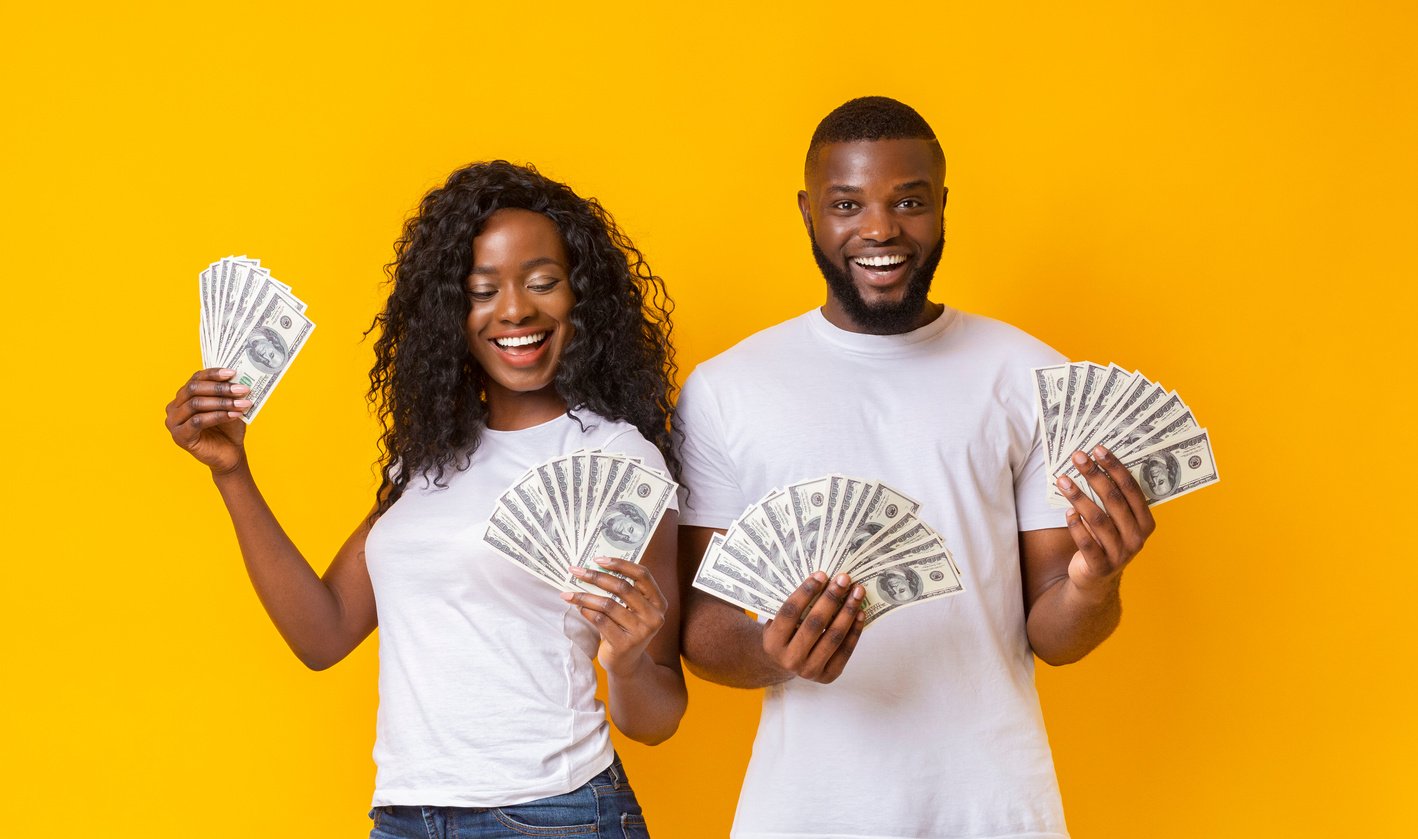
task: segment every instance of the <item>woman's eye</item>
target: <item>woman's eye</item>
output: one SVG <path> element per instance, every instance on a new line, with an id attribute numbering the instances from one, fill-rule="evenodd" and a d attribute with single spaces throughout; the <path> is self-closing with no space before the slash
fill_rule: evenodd
<path id="1" fill-rule="evenodd" d="M 561 280 L 557 279 L 539 281 L 528 286 L 531 291 L 539 293 L 544 293 L 552 291 L 560 284 Z"/>
<path id="2" fill-rule="evenodd" d="M 478 289 L 468 289 L 467 293 L 470 298 L 476 301 L 485 301 L 489 300 L 495 295 L 495 291 Z"/>

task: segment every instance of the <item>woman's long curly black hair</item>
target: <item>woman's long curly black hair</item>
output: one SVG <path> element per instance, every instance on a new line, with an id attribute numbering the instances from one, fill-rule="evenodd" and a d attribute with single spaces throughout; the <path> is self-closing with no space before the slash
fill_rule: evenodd
<path id="1" fill-rule="evenodd" d="M 670 337 L 672 304 L 661 279 L 652 273 L 643 256 L 594 198 L 583 198 L 530 167 L 499 160 L 472 164 L 454 172 L 444 185 L 429 192 L 395 244 L 395 259 L 386 267 L 392 287 L 386 306 L 369 330 L 378 334 L 368 396 L 381 422 L 380 459 L 382 478 L 375 515 L 383 514 L 402 494 L 410 480 L 427 473 L 441 487 L 448 470 L 466 468 L 489 412 L 483 396 L 484 372 L 471 355 L 465 327 L 470 308 L 465 284 L 472 268 L 472 242 L 494 212 L 514 207 L 547 215 L 558 227 L 570 261 L 570 284 L 576 299 L 570 317 L 575 333 L 565 347 L 553 383 L 572 415 L 583 408 L 609 419 L 628 421 L 662 452 L 673 474 L 679 474 L 668 427 L 677 369 Z"/>

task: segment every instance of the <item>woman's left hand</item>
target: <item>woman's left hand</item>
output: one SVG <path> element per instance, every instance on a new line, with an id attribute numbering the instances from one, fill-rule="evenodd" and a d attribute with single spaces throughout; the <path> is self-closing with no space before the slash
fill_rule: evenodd
<path id="1" fill-rule="evenodd" d="M 596 563 L 607 570 L 623 576 L 572 566 L 571 573 L 583 582 L 591 584 L 620 598 L 624 605 L 609 597 L 580 592 L 564 592 L 562 598 L 577 607 L 580 612 L 598 631 L 601 637 L 598 660 L 607 673 L 617 676 L 633 675 L 642 666 L 655 664 L 646 653 L 647 645 L 663 625 L 668 605 L 650 570 L 638 564 L 619 559 L 597 558 Z"/>

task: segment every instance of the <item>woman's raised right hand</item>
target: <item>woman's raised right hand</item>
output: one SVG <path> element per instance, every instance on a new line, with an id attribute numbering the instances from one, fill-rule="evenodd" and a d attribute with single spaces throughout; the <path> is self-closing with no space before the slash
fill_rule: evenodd
<path id="1" fill-rule="evenodd" d="M 244 458 L 243 443 L 246 429 L 240 415 L 252 405 L 247 397 L 250 387 L 229 382 L 236 371 L 219 368 L 209 368 L 195 373 L 178 391 L 173 401 L 167 405 L 165 424 L 175 443 L 217 474 L 225 473 L 236 468 Z"/>

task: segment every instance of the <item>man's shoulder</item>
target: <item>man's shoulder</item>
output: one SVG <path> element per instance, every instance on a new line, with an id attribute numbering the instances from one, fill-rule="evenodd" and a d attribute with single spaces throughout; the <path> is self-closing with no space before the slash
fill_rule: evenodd
<path id="1" fill-rule="evenodd" d="M 1066 358 L 1051 346 L 1021 328 L 1007 322 L 983 315 L 965 312 L 960 312 L 962 334 L 971 352 L 987 353 L 1010 365 L 1044 366 L 1065 362 Z"/>
<path id="2" fill-rule="evenodd" d="M 699 363 L 692 374 L 701 379 L 707 377 L 715 378 L 721 375 L 741 376 L 745 368 L 758 369 L 763 367 L 765 361 L 782 359 L 796 347 L 805 346 L 809 338 L 809 331 L 805 320 L 813 313 L 807 312 L 752 333 L 727 349 Z"/>

